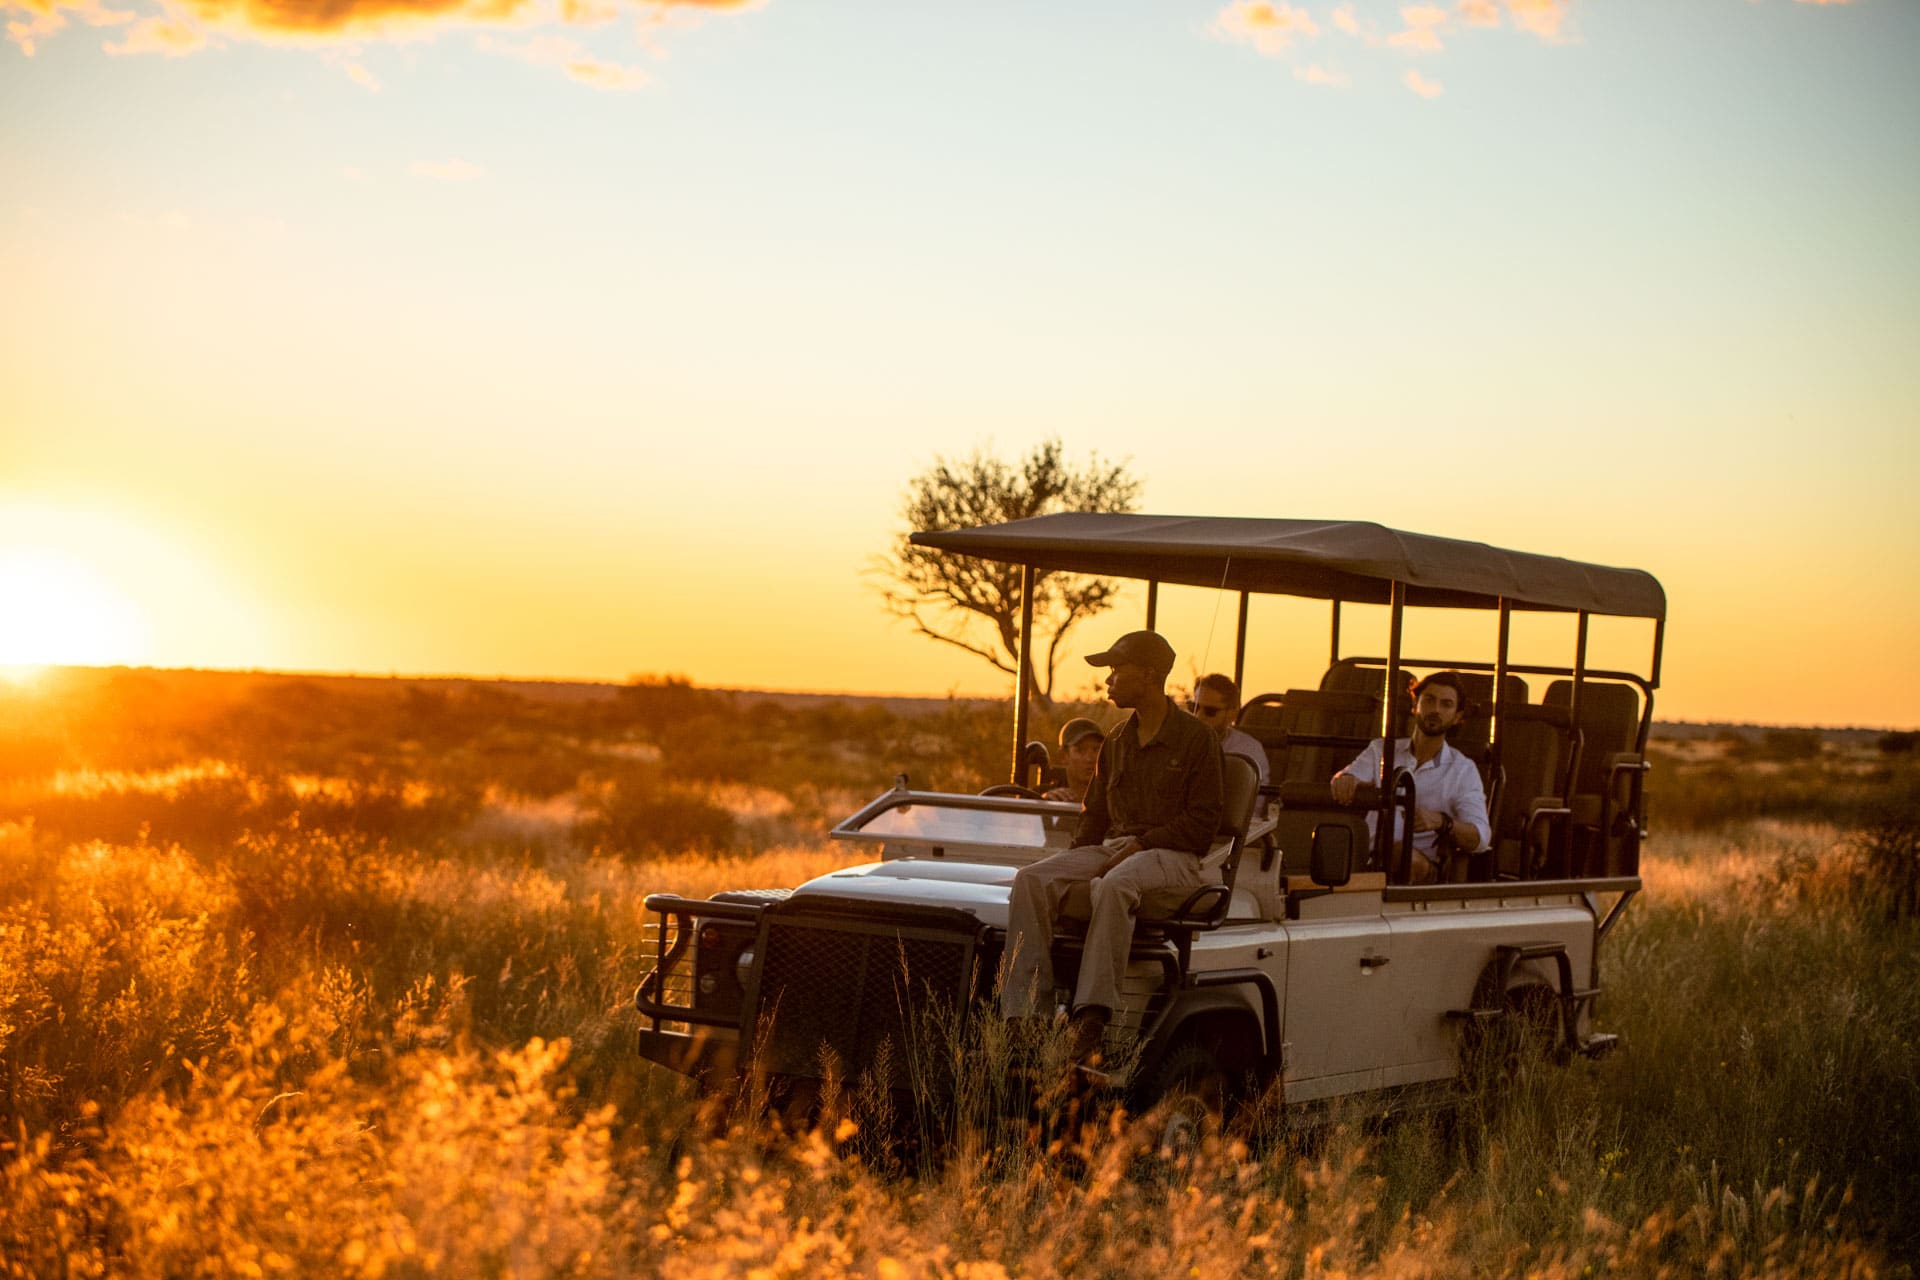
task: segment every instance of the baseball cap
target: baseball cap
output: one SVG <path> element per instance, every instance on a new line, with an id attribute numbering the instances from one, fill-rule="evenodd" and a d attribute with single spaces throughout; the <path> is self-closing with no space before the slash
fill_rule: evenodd
<path id="1" fill-rule="evenodd" d="M 1096 723 L 1084 717 L 1070 719 L 1061 729 L 1059 735 L 1059 746 L 1063 749 L 1071 748 L 1079 741 L 1089 736 L 1104 737 L 1104 733 Z"/>
<path id="2" fill-rule="evenodd" d="M 1175 660 L 1174 650 L 1167 640 L 1149 629 L 1123 634 L 1107 651 L 1089 656 L 1085 660 L 1092 666 L 1109 667 L 1132 663 L 1164 675 L 1172 670 Z"/>

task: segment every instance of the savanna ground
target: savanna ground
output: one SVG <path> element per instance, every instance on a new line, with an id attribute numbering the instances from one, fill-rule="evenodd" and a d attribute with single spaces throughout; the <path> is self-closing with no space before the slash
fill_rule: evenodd
<path id="1" fill-rule="evenodd" d="M 1134 1119 L 1116 1114 L 1061 1153 L 1015 1125 L 983 1122 L 944 1163 L 913 1172 L 857 1124 L 781 1139 L 756 1120 L 717 1126 L 679 1080 L 632 1053 L 645 893 L 788 884 L 850 860 L 822 832 L 905 769 L 917 784 L 971 790 L 997 778 L 1006 749 L 1003 706 L 955 703 L 916 713 L 829 701 L 799 707 L 648 680 L 601 698 L 538 696 L 492 688 L 110 671 L 51 673 L 0 697 L 0 1275 L 1301 1276 L 1900 1275 L 1920 1249 L 1920 768 L 1910 735 L 1843 747 L 1800 732 L 1673 744 L 1658 756 L 1645 890 L 1606 944 L 1600 1023 L 1625 1041 L 1607 1060 L 1533 1070 L 1449 1114 L 1377 1126 L 1357 1115 L 1308 1141 L 1279 1134 L 1271 1110 L 1194 1156 L 1158 1157 Z"/>

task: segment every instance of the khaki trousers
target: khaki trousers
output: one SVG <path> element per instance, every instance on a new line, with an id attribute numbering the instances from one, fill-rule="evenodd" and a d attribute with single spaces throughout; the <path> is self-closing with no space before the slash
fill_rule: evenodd
<path id="1" fill-rule="evenodd" d="M 1177 850 L 1143 849 L 1102 874 L 1101 869 L 1111 853 L 1097 844 L 1065 850 L 1019 870 L 1013 883 L 1009 907 L 1007 951 L 1002 970 L 1001 1010 L 1008 1017 L 1052 1013 L 1053 976 L 1049 943 L 1061 918 L 1088 920 L 1081 964 L 1072 1007 L 1100 1006 L 1111 1012 L 1116 1007 L 1137 918 L 1171 915 L 1204 880 L 1200 856 Z"/>

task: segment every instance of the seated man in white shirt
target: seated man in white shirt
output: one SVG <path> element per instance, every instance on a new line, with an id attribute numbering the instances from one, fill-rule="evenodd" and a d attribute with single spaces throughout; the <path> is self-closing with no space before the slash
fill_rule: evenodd
<path id="1" fill-rule="evenodd" d="M 1437 672 L 1415 685 L 1414 729 L 1410 738 L 1396 739 L 1394 750 L 1395 770 L 1411 769 L 1415 788 L 1413 856 L 1409 872 L 1411 884 L 1433 883 L 1445 879 L 1443 838 L 1450 836 L 1454 850 L 1463 853 L 1477 852 L 1484 846 L 1491 831 L 1481 781 L 1475 765 L 1446 741 L 1446 733 L 1464 717 L 1469 709 L 1457 672 Z M 1351 763 L 1331 780 L 1333 799 L 1342 804 L 1350 802 L 1361 782 L 1379 783 L 1383 742 L 1377 738 Z M 1395 841 L 1401 838 L 1401 815 L 1396 811 Z M 1375 814 L 1368 814 L 1369 831 L 1374 830 Z"/>
<path id="2" fill-rule="evenodd" d="M 1223 752 L 1244 755 L 1256 765 L 1259 785 L 1265 787 L 1269 782 L 1270 767 L 1267 752 L 1260 742 L 1235 726 L 1240 704 L 1238 686 L 1232 678 L 1222 673 L 1211 673 L 1198 678 L 1189 708 L 1220 739 Z"/>

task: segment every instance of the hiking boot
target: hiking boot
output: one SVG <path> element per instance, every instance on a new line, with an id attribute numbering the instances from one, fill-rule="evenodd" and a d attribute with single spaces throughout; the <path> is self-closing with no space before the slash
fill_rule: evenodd
<path id="1" fill-rule="evenodd" d="M 1095 1006 L 1087 1006 L 1075 1012 L 1067 1028 L 1069 1058 L 1075 1064 L 1091 1066 L 1098 1063 L 1104 1042 L 1104 1036 L 1110 1017 L 1109 1010 Z"/>

